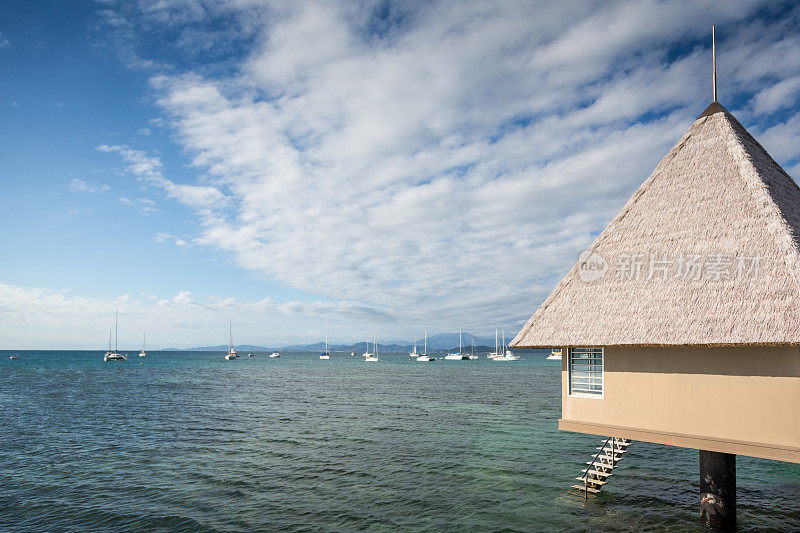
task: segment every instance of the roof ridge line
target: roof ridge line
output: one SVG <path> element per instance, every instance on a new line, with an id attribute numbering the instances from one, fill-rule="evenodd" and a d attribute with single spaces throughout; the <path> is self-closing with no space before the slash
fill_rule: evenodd
<path id="1" fill-rule="evenodd" d="M 750 140 L 755 143 L 755 147 L 768 156 L 770 161 L 796 186 L 796 182 L 779 166 L 765 150 L 730 113 L 725 113 L 725 124 L 733 134 L 733 139 L 728 139 L 725 146 L 739 168 L 741 178 L 745 183 L 753 199 L 762 218 L 766 223 L 766 230 L 774 240 L 777 247 L 780 251 L 786 265 L 800 289 L 800 252 L 783 213 L 770 192 L 768 186 L 743 141 Z"/>

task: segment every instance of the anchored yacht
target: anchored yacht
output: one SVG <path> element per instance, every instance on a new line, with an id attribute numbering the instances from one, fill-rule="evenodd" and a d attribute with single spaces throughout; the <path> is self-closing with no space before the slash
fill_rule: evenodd
<path id="1" fill-rule="evenodd" d="M 320 354 L 319 358 L 323 360 L 330 360 L 330 355 L 328 345 L 328 319 L 326 314 L 325 321 L 325 351 Z"/>
<path id="2" fill-rule="evenodd" d="M 458 352 L 454 353 L 447 354 L 444 358 L 446 360 L 470 360 L 470 355 L 462 353 L 462 328 L 460 324 L 459 331 L 459 348 Z"/>
<path id="3" fill-rule="evenodd" d="M 233 344 L 232 335 L 232 324 L 229 320 L 229 344 L 228 351 L 224 358 L 227 360 L 236 360 L 239 356 Z"/>
<path id="4" fill-rule="evenodd" d="M 127 361 L 127 356 L 124 354 L 118 352 L 118 311 L 119 310 L 115 309 L 115 335 L 114 342 L 115 346 L 113 352 L 111 350 L 111 336 L 109 336 L 109 349 L 106 353 L 104 357 L 104 361 Z"/>
<path id="5" fill-rule="evenodd" d="M 416 361 L 421 362 L 432 362 L 436 360 L 435 358 L 430 356 L 427 352 L 427 327 L 425 331 L 424 352 L 416 357 Z M 416 352 L 416 346 L 415 349 Z"/>

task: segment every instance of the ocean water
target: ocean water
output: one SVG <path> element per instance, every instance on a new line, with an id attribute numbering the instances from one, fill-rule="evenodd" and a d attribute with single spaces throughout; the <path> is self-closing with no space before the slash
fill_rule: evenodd
<path id="1" fill-rule="evenodd" d="M 284 353 L 278 360 L 259 354 L 227 363 L 219 352 L 152 352 L 143 360 L 133 355 L 127 363 L 103 363 L 102 352 L 21 352 L 19 361 L 0 351 L 0 531 L 266 531 L 577 531 L 652 530 L 701 531 L 698 522 L 698 452 L 635 442 L 602 494 L 588 499 L 569 489 L 600 438 L 556 431 L 560 402 L 559 362 L 544 361 L 544 352 L 524 352 L 522 362 L 495 363 L 487 360 L 417 363 L 405 354 L 381 354 L 381 362 L 369 364 L 347 354 L 333 354 L 331 361 L 319 361 L 317 354 Z M 750 531 L 800 530 L 800 465 L 738 457 L 739 528 Z"/>

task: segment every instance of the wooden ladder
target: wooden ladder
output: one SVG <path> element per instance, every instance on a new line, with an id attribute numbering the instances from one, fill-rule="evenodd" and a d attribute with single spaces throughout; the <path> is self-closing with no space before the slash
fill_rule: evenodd
<path id="1" fill-rule="evenodd" d="M 571 486 L 574 488 L 583 491 L 586 500 L 589 493 L 597 494 L 601 492 L 602 486 L 606 484 L 613 471 L 619 464 L 631 443 L 630 439 L 625 439 L 614 437 L 609 437 L 604 441 L 602 446 L 597 448 L 598 452 L 594 456 L 592 460 L 586 463 L 588 467 L 582 471 L 582 476 L 575 478 L 583 483 Z"/>

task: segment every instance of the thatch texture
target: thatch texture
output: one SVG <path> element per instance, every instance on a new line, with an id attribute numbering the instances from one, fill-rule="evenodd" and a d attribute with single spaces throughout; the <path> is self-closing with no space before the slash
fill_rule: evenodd
<path id="1" fill-rule="evenodd" d="M 715 102 L 698 118 L 588 250 L 604 258 L 609 268 L 601 278 L 590 282 L 578 263 L 568 272 L 511 343 L 518 347 L 649 345 L 800 345 L 800 188 L 729 112 Z M 640 269 L 637 280 L 636 263 Z"/>

